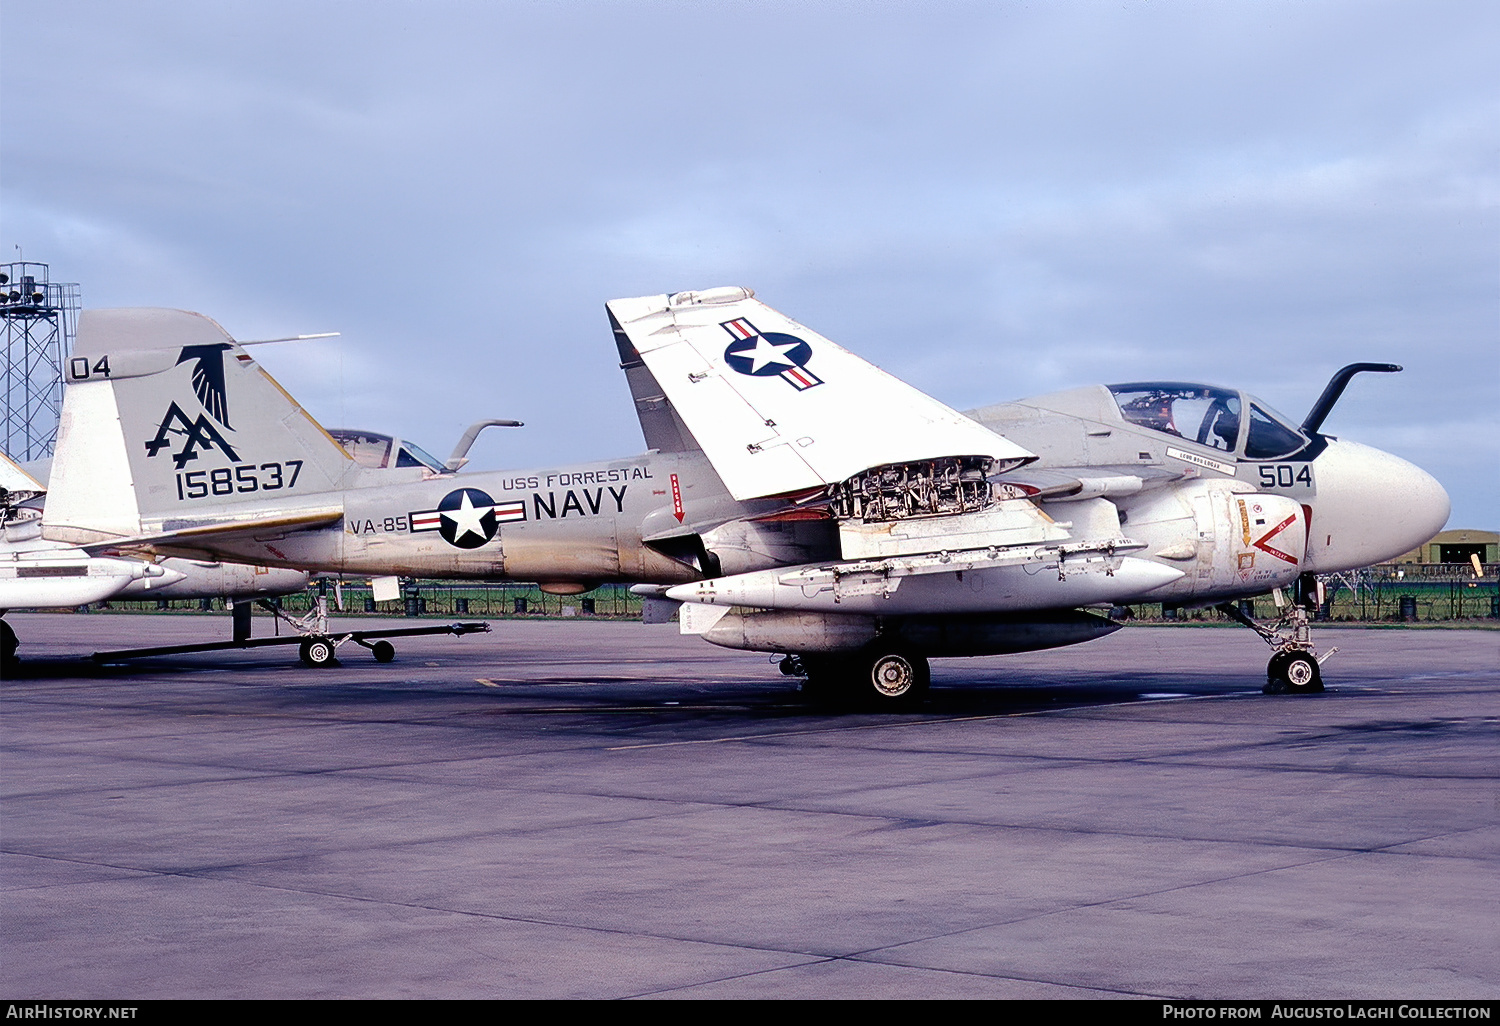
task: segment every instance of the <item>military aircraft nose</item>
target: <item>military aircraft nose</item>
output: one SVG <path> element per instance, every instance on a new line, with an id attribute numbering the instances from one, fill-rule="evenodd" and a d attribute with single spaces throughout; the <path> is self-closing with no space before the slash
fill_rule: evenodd
<path id="1" fill-rule="evenodd" d="M 1313 461 L 1316 485 L 1306 562 L 1307 569 L 1322 573 L 1359 568 L 1394 559 L 1430 539 L 1446 524 L 1451 508 L 1448 493 L 1436 479 L 1415 465 L 1383 451 L 1349 441 L 1330 438 L 1327 449 Z"/>

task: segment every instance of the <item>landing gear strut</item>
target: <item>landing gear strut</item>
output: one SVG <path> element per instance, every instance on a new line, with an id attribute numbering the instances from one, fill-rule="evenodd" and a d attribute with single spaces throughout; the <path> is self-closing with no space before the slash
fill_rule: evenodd
<path id="1" fill-rule="evenodd" d="M 1267 665 L 1267 682 L 1262 689 L 1265 694 L 1307 694 L 1323 692 L 1320 665 L 1339 650 L 1335 646 L 1320 658 L 1312 641 L 1308 613 L 1308 601 L 1316 601 L 1317 586 L 1314 575 L 1305 574 L 1299 579 L 1296 600 L 1274 621 L 1267 625 L 1256 622 L 1244 613 L 1233 603 L 1223 603 L 1216 607 L 1233 619 L 1254 631 L 1275 650 Z"/>
<path id="2" fill-rule="evenodd" d="M 781 661 L 782 673 L 806 676 L 803 692 L 814 698 L 878 709 L 895 709 L 913 707 L 924 697 L 930 684 L 930 667 L 925 657 L 906 650 L 883 647 L 877 644 L 856 653 L 792 655 Z"/>

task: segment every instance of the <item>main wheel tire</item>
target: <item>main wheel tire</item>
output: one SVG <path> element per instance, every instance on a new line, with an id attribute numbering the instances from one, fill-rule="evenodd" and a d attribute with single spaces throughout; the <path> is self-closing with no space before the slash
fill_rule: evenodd
<path id="1" fill-rule="evenodd" d="M 394 660 L 395 654 L 394 646 L 388 641 L 381 640 L 374 643 L 371 647 L 371 650 L 374 660 L 380 663 L 388 663 Z"/>
<path id="2" fill-rule="evenodd" d="M 860 682 L 864 698 L 878 707 L 908 706 L 920 701 L 930 684 L 930 669 L 924 657 L 901 651 L 880 651 L 863 660 Z"/>
<path id="3" fill-rule="evenodd" d="M 320 668 L 331 666 L 335 663 L 335 648 L 333 642 L 325 638 L 307 638 L 300 644 L 300 654 L 302 662 L 309 667 Z"/>

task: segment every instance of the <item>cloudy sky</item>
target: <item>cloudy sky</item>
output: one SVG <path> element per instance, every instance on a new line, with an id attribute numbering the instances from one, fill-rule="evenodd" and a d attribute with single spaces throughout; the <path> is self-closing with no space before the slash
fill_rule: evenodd
<path id="1" fill-rule="evenodd" d="M 605 299 L 735 283 L 959 409 L 1092 382 L 1172 377 L 1244 387 L 1299 420 L 1335 368 L 1358 359 L 1404 363 L 1404 375 L 1358 378 L 1326 428 L 1406 456 L 1435 473 L 1454 496 L 1453 526 L 1500 528 L 1500 4 L 1475 2 L 802 3 L 138 2 L 0 1 L 0 259 L 49 260 L 55 279 L 80 281 L 86 306 L 160 305 L 202 310 L 243 338 L 338 330 L 342 339 L 262 350 L 262 360 L 324 423 L 395 431 L 444 456 L 467 422 L 492 415 L 526 420 L 524 431 L 488 434 L 475 450 L 476 466 L 507 467 L 625 455 L 642 447 L 602 310 Z"/>

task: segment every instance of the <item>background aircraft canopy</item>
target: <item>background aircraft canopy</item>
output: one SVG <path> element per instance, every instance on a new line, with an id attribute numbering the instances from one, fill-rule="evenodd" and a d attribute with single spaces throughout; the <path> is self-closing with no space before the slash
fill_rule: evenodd
<path id="1" fill-rule="evenodd" d="M 367 431 L 344 429 L 330 429 L 329 433 L 360 466 L 373 469 L 400 468 L 422 468 L 437 474 L 446 472 L 441 462 L 411 442 L 388 435 Z"/>

